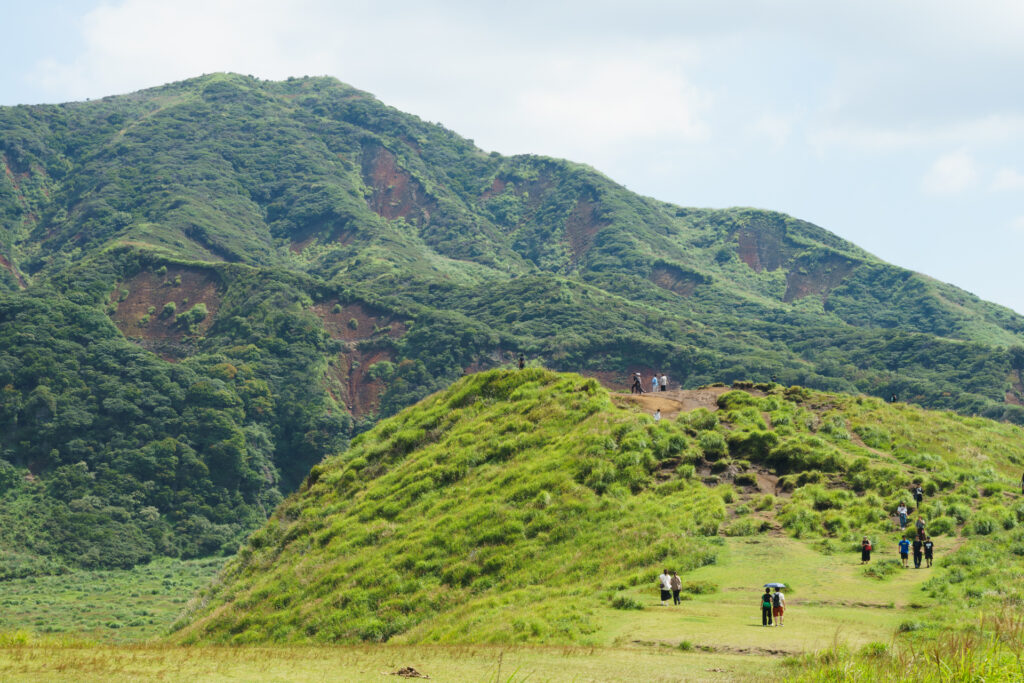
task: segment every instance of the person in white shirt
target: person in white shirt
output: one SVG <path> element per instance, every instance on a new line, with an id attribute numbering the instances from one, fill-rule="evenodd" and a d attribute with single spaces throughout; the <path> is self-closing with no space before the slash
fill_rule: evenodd
<path id="1" fill-rule="evenodd" d="M 785 598 L 784 594 L 779 587 L 776 586 L 772 601 L 772 608 L 773 616 L 776 626 L 783 626 L 783 619 L 785 608 Z"/>
<path id="2" fill-rule="evenodd" d="M 667 382 L 667 376 L 663 373 L 660 378 L 660 391 L 665 392 L 667 389 L 668 380 Z"/>
<path id="3" fill-rule="evenodd" d="M 661 413 L 660 409 L 656 409 L 653 415 L 653 418 L 655 422 L 656 422 L 660 421 L 661 417 Z"/>
<path id="4" fill-rule="evenodd" d="M 663 606 L 667 606 L 668 602 L 671 598 L 671 577 L 669 571 L 666 568 L 658 578 L 661 594 L 661 603 Z"/>

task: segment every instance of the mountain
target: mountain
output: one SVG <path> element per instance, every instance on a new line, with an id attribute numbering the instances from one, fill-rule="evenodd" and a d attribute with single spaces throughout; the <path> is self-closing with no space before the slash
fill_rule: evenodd
<path id="1" fill-rule="evenodd" d="M 344 450 L 350 437 L 470 371 L 508 364 L 521 351 L 534 363 L 588 375 L 622 387 L 632 371 L 666 371 L 675 387 L 749 379 L 887 397 L 1023 423 L 1024 317 L 953 287 L 881 261 L 817 226 L 770 211 L 686 209 L 631 193 L 591 168 L 559 159 L 488 154 L 444 127 L 422 121 L 328 77 L 269 82 L 234 74 L 215 74 L 122 96 L 81 103 L 0 108 L 0 542 L 11 553 L 93 566 L 129 566 L 154 556 L 229 553 L 324 456 Z"/>
<path id="2" fill-rule="evenodd" d="M 822 588 L 823 596 L 871 607 L 887 581 L 895 570 L 882 549 L 897 547 L 892 515 L 900 501 L 909 501 L 942 551 L 942 564 L 913 595 L 916 619 L 933 621 L 936 629 L 964 618 L 947 607 L 997 611 L 1018 601 L 1019 545 L 1024 505 L 1016 494 L 1017 471 L 1024 460 L 1024 431 L 1019 427 L 866 398 L 767 384 L 690 391 L 640 399 L 611 395 L 591 378 L 531 369 L 487 371 L 465 378 L 356 437 L 348 450 L 314 467 L 301 489 L 284 502 L 185 616 L 174 638 L 191 643 L 383 641 L 471 643 L 523 641 L 609 645 L 621 629 L 620 609 L 645 609 L 662 566 L 680 571 L 690 595 L 715 591 L 714 582 L 693 582 L 688 573 L 703 567 L 723 580 L 741 572 L 751 576 L 740 599 L 749 625 L 759 572 L 799 573 L 781 554 L 794 551 L 786 535 L 827 555 L 828 576 L 856 572 L 854 597 Z M 724 538 L 767 538 L 779 548 L 759 566 L 728 565 Z M 864 569 L 851 561 L 863 537 L 871 538 L 881 556 Z M 686 625 L 650 617 L 665 638 L 686 633 Z M 654 421 L 640 401 L 658 401 L 665 416 Z M 907 490 L 920 484 L 926 501 L 915 505 Z M 793 587 L 811 593 L 813 577 L 807 576 Z M 731 596 L 720 596 L 721 609 L 733 610 Z"/>

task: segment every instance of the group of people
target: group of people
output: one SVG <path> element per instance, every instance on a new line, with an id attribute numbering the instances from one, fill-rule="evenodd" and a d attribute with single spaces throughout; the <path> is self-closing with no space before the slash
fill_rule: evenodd
<path id="1" fill-rule="evenodd" d="M 771 592 L 771 588 L 766 586 L 765 591 L 761 598 L 762 626 L 784 626 L 785 596 L 780 587 L 776 586 L 774 594 Z"/>
<path id="2" fill-rule="evenodd" d="M 660 589 L 661 604 L 664 606 L 668 605 L 668 600 L 672 599 L 675 606 L 681 603 L 680 595 L 682 588 L 682 584 L 681 579 L 675 571 L 664 569 L 662 573 L 658 578 Z"/>
<path id="3" fill-rule="evenodd" d="M 925 524 L 923 517 L 919 514 L 915 523 L 915 531 L 913 540 L 908 539 L 908 534 L 904 534 L 898 544 L 901 563 L 904 568 L 909 568 L 909 559 L 912 551 L 915 568 L 920 568 L 923 560 L 928 568 L 932 567 L 934 552 L 934 544 L 931 538 L 925 532 Z M 896 510 L 900 530 L 905 531 L 908 524 L 909 510 L 907 504 L 901 500 Z M 871 558 L 872 545 L 868 538 L 864 537 L 861 544 L 862 564 L 869 562 Z M 923 489 L 919 483 L 913 486 L 911 493 L 919 510 L 924 497 Z"/>
<path id="4" fill-rule="evenodd" d="M 668 379 L 664 373 L 660 373 L 655 372 L 651 378 L 651 392 L 667 391 Z M 631 393 L 636 394 L 641 394 L 645 393 L 641 373 L 634 372 L 631 388 Z"/>

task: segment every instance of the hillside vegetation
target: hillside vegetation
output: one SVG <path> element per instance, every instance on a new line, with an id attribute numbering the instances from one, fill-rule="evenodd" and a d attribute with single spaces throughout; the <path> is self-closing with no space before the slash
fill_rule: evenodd
<path id="1" fill-rule="evenodd" d="M 594 376 L 607 386 L 624 385 L 631 371 L 664 371 L 678 387 L 751 379 L 898 399 L 934 408 L 1024 423 L 1024 318 L 953 287 L 881 261 L 819 227 L 778 213 L 753 209 L 690 209 L 635 195 L 589 167 L 558 159 L 486 153 L 451 131 L 388 107 L 370 95 L 326 77 L 269 82 L 233 74 L 212 75 L 92 102 L 0 108 L 0 545 L 16 558 L 11 575 L 78 567 L 127 567 L 160 556 L 188 558 L 232 552 L 323 457 L 343 451 L 351 437 L 471 371 L 503 366 L 520 352 L 548 367 Z"/>
<path id="2" fill-rule="evenodd" d="M 1024 431 L 1015 426 L 881 401 L 770 384 L 718 390 L 717 410 L 698 409 L 658 422 L 636 409 L 631 397 L 611 395 L 591 379 L 537 369 L 488 371 L 467 377 L 357 437 L 348 450 L 315 467 L 298 493 L 288 498 L 227 566 L 219 580 L 191 607 L 175 638 L 182 642 L 287 643 L 382 641 L 459 643 L 516 642 L 606 645 L 626 641 L 678 644 L 685 639 L 729 652 L 748 647 L 750 637 L 786 652 L 785 638 L 804 633 L 803 646 L 826 647 L 840 621 L 855 644 L 884 639 L 897 628 L 922 638 L 965 626 L 965 615 L 1002 609 L 1019 603 L 1024 504 L 1017 492 Z M 939 550 L 939 563 L 926 572 L 896 568 L 894 511 L 912 483 L 921 483 L 927 497 L 919 510 Z M 766 579 L 790 583 L 804 629 L 780 635 L 735 631 L 739 623 L 754 623 L 756 591 Z M 680 622 L 655 602 L 655 578 L 664 565 L 681 572 L 687 597 L 683 614 L 716 614 Z M 860 539 L 869 536 L 877 549 L 874 563 L 859 566 Z M 901 610 L 916 607 L 912 621 Z"/>

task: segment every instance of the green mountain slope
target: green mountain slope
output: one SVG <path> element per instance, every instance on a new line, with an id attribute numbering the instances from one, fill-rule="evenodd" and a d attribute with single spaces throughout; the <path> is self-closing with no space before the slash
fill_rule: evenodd
<path id="1" fill-rule="evenodd" d="M 715 413 L 703 408 L 656 422 L 626 397 L 614 398 L 590 379 L 538 370 L 496 370 L 470 376 L 359 436 L 347 451 L 315 467 L 303 485 L 250 540 L 196 607 L 177 637 L 189 642 L 344 642 L 400 638 L 404 641 L 607 643 L 617 627 L 616 607 L 641 608 L 662 565 L 702 579 L 687 592 L 712 591 L 723 538 L 785 533 L 823 553 L 853 558 L 863 535 L 872 538 L 879 552 L 896 544 L 892 513 L 914 482 L 922 485 L 927 499 L 917 510 L 942 549 L 944 560 L 923 588 L 901 581 L 904 590 L 914 589 L 936 624 L 963 616 L 943 613 L 942 603 L 991 608 L 1012 604 L 1021 597 L 1014 578 L 1023 566 L 1005 547 L 1021 541 L 1024 504 L 1014 493 L 1024 450 L 1020 427 L 862 398 L 770 385 L 731 391 L 713 389 Z M 872 582 L 889 580 L 892 570 L 884 555 L 864 573 L 842 570 L 847 589 L 870 594 Z M 779 548 L 821 573 L 846 562 L 813 560 L 814 553 L 779 541 Z M 773 569 L 797 574 L 783 563 Z"/>
<path id="2" fill-rule="evenodd" d="M 880 261 L 819 227 L 769 211 L 685 209 L 633 194 L 589 167 L 544 157 L 488 155 L 451 131 L 388 107 L 369 95 L 326 77 L 267 82 L 231 74 L 217 74 L 82 104 L 0 107 L 0 454 L 6 472 L 0 506 L 5 549 L 84 562 L 128 564 L 150 556 L 230 552 L 249 529 L 323 457 L 344 448 L 351 436 L 472 370 L 503 365 L 520 352 L 555 369 L 578 371 L 610 384 L 624 383 L 633 370 L 667 372 L 677 387 L 774 376 L 782 383 L 887 397 L 1018 422 L 1024 421 L 1024 318 L 953 287 Z M 41 528 L 66 528 L 67 542 L 54 542 Z"/>

